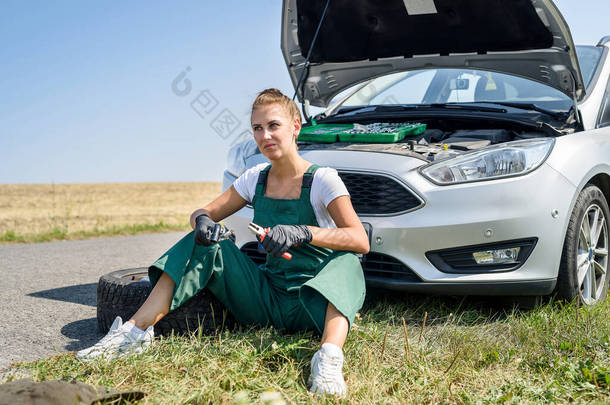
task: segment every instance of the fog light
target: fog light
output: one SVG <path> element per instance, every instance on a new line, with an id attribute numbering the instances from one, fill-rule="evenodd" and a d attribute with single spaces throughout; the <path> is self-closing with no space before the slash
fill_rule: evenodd
<path id="1" fill-rule="evenodd" d="M 472 255 L 477 264 L 499 264 L 516 263 L 520 251 L 520 247 L 516 247 L 514 248 L 500 249 L 475 252 L 472 253 Z"/>
<path id="2" fill-rule="evenodd" d="M 426 252 L 426 256 L 431 263 L 439 270 L 446 273 L 469 274 L 514 271 L 524 264 L 534 249 L 537 242 L 537 238 L 524 238 L 524 239 L 500 241 L 491 243 L 458 247 Z"/>

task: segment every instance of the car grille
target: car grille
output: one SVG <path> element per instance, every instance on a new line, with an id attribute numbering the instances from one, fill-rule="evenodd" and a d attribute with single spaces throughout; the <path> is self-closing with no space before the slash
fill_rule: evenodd
<path id="1" fill-rule="evenodd" d="M 370 252 L 362 258 L 362 265 L 365 277 L 370 276 L 405 281 L 420 282 L 421 280 L 411 269 L 391 256 L 375 252 Z M 266 257 L 266 253 L 259 251 L 257 242 L 248 242 L 240 249 L 257 264 L 265 263 Z"/>
<path id="2" fill-rule="evenodd" d="M 338 173 L 350 194 L 353 207 L 358 215 L 396 215 L 419 207 L 423 204 L 419 198 L 398 181 L 387 176 L 367 173 L 338 170 Z"/>
<path id="3" fill-rule="evenodd" d="M 241 251 L 243 252 L 254 261 L 254 263 L 258 265 L 266 262 L 266 252 L 259 250 L 257 242 L 250 242 L 241 247 Z"/>

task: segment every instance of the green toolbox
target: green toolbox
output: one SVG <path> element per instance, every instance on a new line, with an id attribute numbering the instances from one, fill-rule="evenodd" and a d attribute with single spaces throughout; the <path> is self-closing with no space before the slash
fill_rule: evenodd
<path id="1" fill-rule="evenodd" d="M 341 142 L 364 143 L 392 143 L 400 141 L 407 136 L 412 136 L 422 134 L 426 129 L 426 124 L 416 123 L 372 123 L 370 124 L 322 124 L 314 125 L 302 128 L 298 139 L 299 141 L 323 143 Z"/>
<path id="2" fill-rule="evenodd" d="M 337 134 L 343 131 L 353 128 L 353 124 L 319 124 L 311 126 L 302 127 L 298 139 L 300 141 L 323 143 L 330 143 L 337 142 L 338 138 Z"/>

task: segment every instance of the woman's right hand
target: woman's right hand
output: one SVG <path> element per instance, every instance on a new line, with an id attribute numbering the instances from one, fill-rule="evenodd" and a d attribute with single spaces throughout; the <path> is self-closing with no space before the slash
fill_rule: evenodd
<path id="1" fill-rule="evenodd" d="M 204 213 L 196 217 L 195 221 L 196 223 L 194 231 L 194 238 L 195 244 L 199 245 L 208 246 L 212 245 L 213 243 L 209 238 L 212 234 L 214 228 L 216 224 L 208 215 Z"/>

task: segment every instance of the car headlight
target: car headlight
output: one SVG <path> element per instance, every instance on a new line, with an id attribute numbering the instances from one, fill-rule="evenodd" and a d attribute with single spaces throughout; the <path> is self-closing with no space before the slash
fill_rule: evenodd
<path id="1" fill-rule="evenodd" d="M 233 176 L 238 177 L 246 170 L 246 159 L 251 156 L 255 155 L 259 151 L 256 142 L 252 139 L 248 139 L 239 143 L 230 148 L 227 155 L 227 171 L 231 173 Z"/>
<path id="2" fill-rule="evenodd" d="M 527 140 L 508 142 L 427 165 L 420 170 L 421 174 L 433 182 L 440 185 L 448 185 L 467 182 L 489 180 L 505 177 L 523 175 L 536 169 L 546 160 L 554 144 L 554 138 L 539 138 Z"/>

